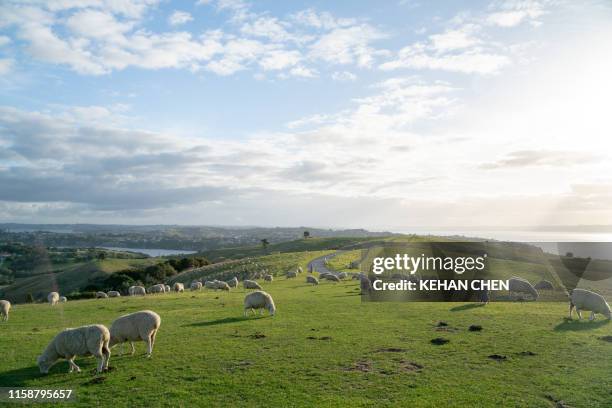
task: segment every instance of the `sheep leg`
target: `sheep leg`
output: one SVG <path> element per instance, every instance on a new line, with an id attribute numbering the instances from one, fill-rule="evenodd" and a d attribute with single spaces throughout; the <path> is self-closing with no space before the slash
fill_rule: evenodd
<path id="1" fill-rule="evenodd" d="M 245 308 L 244 311 L 244 317 L 247 317 L 248 308 Z"/>
<path id="2" fill-rule="evenodd" d="M 571 321 L 572 317 L 572 313 L 575 306 L 574 305 L 571 301 L 569 307 L 569 318 Z"/>
<path id="3" fill-rule="evenodd" d="M 582 319 L 581 311 L 576 307 L 576 311 L 579 318 L 579 320 L 583 320 Z"/>
<path id="4" fill-rule="evenodd" d="M 135 349 L 134 342 L 130 341 L 131 349 L 131 355 L 134 355 L 135 353 Z"/>
<path id="5" fill-rule="evenodd" d="M 589 316 L 589 321 L 593 321 L 595 318 L 595 312 L 591 311 L 590 318 Z"/>
<path id="6" fill-rule="evenodd" d="M 110 347 L 108 347 L 108 344 L 104 344 L 102 350 L 103 356 L 105 357 L 104 362 L 103 369 L 106 370 L 108 369 L 109 361 L 111 354 Z"/>
<path id="7" fill-rule="evenodd" d="M 157 330 L 154 330 L 151 335 L 151 348 L 150 353 L 151 355 L 154 347 L 156 336 Z"/>
<path id="8" fill-rule="evenodd" d="M 151 357 L 152 349 L 151 337 L 149 336 L 145 341 L 145 342 L 147 345 L 147 358 L 149 358 Z"/>
<path id="9" fill-rule="evenodd" d="M 78 373 L 79 372 L 81 371 L 79 367 L 74 363 L 74 357 L 70 358 L 72 359 L 68 359 L 69 367 L 70 367 L 69 372 L 72 373 L 75 369 Z"/>

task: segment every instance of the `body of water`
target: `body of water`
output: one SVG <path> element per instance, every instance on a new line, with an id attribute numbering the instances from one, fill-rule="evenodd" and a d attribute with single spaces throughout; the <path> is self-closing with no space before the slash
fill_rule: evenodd
<path id="1" fill-rule="evenodd" d="M 143 253 L 153 257 L 189 254 L 193 254 L 198 251 L 182 250 L 161 249 L 139 248 L 135 248 L 113 247 L 98 247 L 101 248 L 115 251 L 128 252 L 134 252 Z"/>

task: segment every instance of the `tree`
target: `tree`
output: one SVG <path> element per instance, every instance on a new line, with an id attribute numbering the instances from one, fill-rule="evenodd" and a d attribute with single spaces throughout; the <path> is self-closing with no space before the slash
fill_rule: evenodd
<path id="1" fill-rule="evenodd" d="M 304 231 L 303 234 L 304 239 L 308 239 L 310 236 L 310 232 L 308 231 Z"/>
<path id="2" fill-rule="evenodd" d="M 263 248 L 266 249 L 267 249 L 268 245 L 269 245 L 269 241 L 265 238 L 263 239 L 261 239 L 261 243 Z"/>

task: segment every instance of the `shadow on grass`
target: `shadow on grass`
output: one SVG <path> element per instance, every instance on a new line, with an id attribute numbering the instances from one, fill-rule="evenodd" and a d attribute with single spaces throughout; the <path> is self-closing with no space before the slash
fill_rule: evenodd
<path id="1" fill-rule="evenodd" d="M 18 369 L 2 372 L 0 372 L 0 387 L 23 387 L 27 385 L 28 381 L 43 376 L 40 372 L 38 366 L 33 366 L 25 368 Z"/>
<path id="2" fill-rule="evenodd" d="M 222 324 L 235 323 L 244 321 L 248 320 L 252 320 L 252 318 L 240 316 L 241 317 L 230 317 L 219 319 L 213 320 L 194 323 L 183 325 L 183 327 L 199 327 L 212 326 Z"/>
<path id="3" fill-rule="evenodd" d="M 470 303 L 454 307 L 449 310 L 452 312 L 457 312 L 461 311 L 468 310 L 485 306 L 485 304 L 483 303 Z"/>
<path id="4" fill-rule="evenodd" d="M 554 327 L 554 331 L 578 331 L 591 330 L 599 328 L 610 323 L 610 320 L 602 320 L 588 321 L 588 319 L 580 320 L 576 320 L 570 319 L 566 317 L 563 321 Z"/>

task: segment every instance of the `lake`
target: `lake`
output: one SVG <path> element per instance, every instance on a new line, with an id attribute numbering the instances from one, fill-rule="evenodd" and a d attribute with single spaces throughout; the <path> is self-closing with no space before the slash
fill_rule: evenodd
<path id="1" fill-rule="evenodd" d="M 197 251 L 182 250 L 162 249 L 138 248 L 111 247 L 98 247 L 101 248 L 115 251 L 130 252 L 136 252 L 146 254 L 153 257 L 165 256 L 178 255 L 189 254 L 193 254 L 197 252 Z"/>

